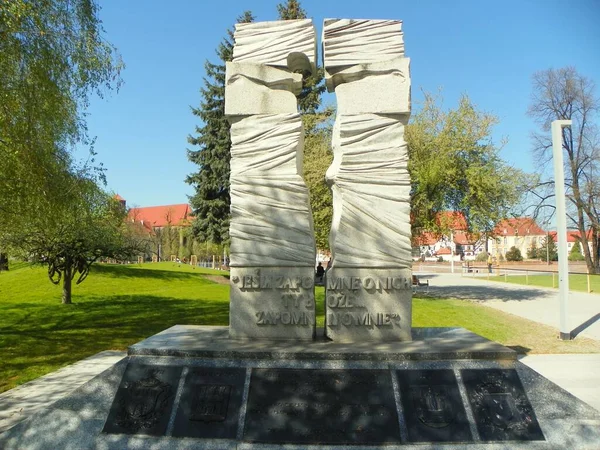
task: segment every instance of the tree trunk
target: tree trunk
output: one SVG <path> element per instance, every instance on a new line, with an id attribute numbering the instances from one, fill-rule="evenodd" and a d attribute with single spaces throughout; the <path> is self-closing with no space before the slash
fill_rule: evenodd
<path id="1" fill-rule="evenodd" d="M 62 302 L 64 304 L 71 304 L 72 278 L 71 274 L 72 270 L 67 268 L 64 273 L 63 283 Z"/>
<path id="2" fill-rule="evenodd" d="M 9 265 L 8 258 L 7 254 L 0 252 L 0 271 L 8 271 L 9 269 Z"/>

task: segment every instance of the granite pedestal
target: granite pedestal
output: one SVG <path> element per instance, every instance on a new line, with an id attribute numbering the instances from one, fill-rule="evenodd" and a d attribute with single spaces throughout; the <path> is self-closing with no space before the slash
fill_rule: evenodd
<path id="1" fill-rule="evenodd" d="M 175 326 L 130 347 L 128 357 L 51 407 L 0 435 L 0 449 L 82 449 L 87 448 L 110 449 L 133 448 L 173 449 L 185 448 L 252 449 L 349 448 L 362 449 L 459 448 L 486 449 L 525 448 L 596 448 L 600 438 L 600 413 L 517 361 L 515 352 L 463 329 L 443 328 L 413 328 L 413 341 L 341 343 L 319 339 L 314 342 L 231 340 L 225 327 Z"/>

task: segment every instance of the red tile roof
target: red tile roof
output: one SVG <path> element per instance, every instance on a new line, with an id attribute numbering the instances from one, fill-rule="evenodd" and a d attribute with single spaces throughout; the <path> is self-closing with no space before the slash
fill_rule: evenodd
<path id="1" fill-rule="evenodd" d="M 141 222 L 146 228 L 149 224 L 152 227 L 164 227 L 168 225 L 175 226 L 184 226 L 189 225 L 191 218 L 191 207 L 187 204 L 176 204 L 172 205 L 132 208 L 129 210 L 128 217 L 131 221 Z"/>
<path id="2" fill-rule="evenodd" d="M 440 248 L 436 253 L 436 255 L 450 255 L 452 252 L 450 248 L 448 247 L 442 247 L 444 248 Z"/>
<path id="3" fill-rule="evenodd" d="M 576 242 L 580 240 L 581 235 L 579 231 L 575 231 L 567 230 L 567 242 Z M 552 238 L 556 243 L 557 241 L 557 232 L 555 231 L 550 231 L 549 233 Z M 592 234 L 591 230 L 588 230 L 586 234 L 587 240 L 591 239 L 592 235 Z"/>
<path id="4" fill-rule="evenodd" d="M 433 245 L 440 240 L 441 236 L 437 234 L 429 232 L 424 232 L 417 235 L 413 236 L 413 245 L 420 246 L 429 245 Z"/>
<path id="5" fill-rule="evenodd" d="M 494 229 L 494 233 L 499 236 L 515 236 L 544 235 L 547 233 L 538 226 L 534 220 L 530 218 L 513 218 L 509 219 L 505 219 L 499 222 Z"/>

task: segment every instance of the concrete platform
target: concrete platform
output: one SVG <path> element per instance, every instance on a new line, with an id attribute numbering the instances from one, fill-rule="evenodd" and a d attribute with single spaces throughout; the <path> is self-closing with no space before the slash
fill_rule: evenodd
<path id="1" fill-rule="evenodd" d="M 416 331 L 422 338 L 409 343 L 383 343 L 389 354 L 376 356 L 382 349 L 377 350 L 361 345 L 345 344 L 329 349 L 326 341 L 303 347 L 295 343 L 226 342 L 221 327 L 174 327 L 131 347 L 127 357 L 67 396 L 0 435 L 0 449 L 111 449 L 134 448 L 172 449 L 205 448 L 234 449 L 285 449 L 316 448 L 316 445 L 283 445 L 249 442 L 244 430 L 245 406 L 240 409 L 235 439 L 201 439 L 172 436 L 175 419 L 187 374 L 198 369 L 206 371 L 231 369 L 245 372 L 242 405 L 247 404 L 252 375 L 258 370 L 269 369 L 282 370 L 348 373 L 354 371 L 378 371 L 389 375 L 394 385 L 392 396 L 399 406 L 400 394 L 399 373 L 403 371 L 446 371 L 456 377 L 461 400 L 467 411 L 471 440 L 458 443 L 414 443 L 410 440 L 405 412 L 398 406 L 399 439 L 396 445 L 351 445 L 353 449 L 384 449 L 388 450 L 453 448 L 488 449 L 524 448 L 545 449 L 563 448 L 578 449 L 596 449 L 600 438 L 600 413 L 515 359 L 515 352 L 463 330 L 451 329 Z M 482 438 L 461 377 L 469 370 L 483 373 L 487 371 L 516 371 L 543 432 L 544 440 L 522 442 L 513 440 L 489 442 Z M 126 367 L 133 365 L 151 366 L 158 370 L 168 367 L 182 367 L 181 377 L 175 380 L 177 394 L 165 435 L 151 436 L 102 432 Z M 441 348 L 453 346 L 457 353 L 448 352 L 439 359 Z M 349 445 L 325 445 L 318 448 L 335 449 L 349 448 Z M 199 336 L 212 336 L 212 342 L 198 343 Z M 436 351 L 427 351 L 427 346 L 437 347 Z M 352 353 L 352 346 L 362 348 Z M 332 359 L 331 355 L 340 355 L 339 359 Z M 287 353 L 288 357 L 278 358 Z"/>
<path id="2" fill-rule="evenodd" d="M 463 328 L 413 328 L 413 340 L 408 342 L 365 342 L 343 343 L 326 340 L 323 336 L 323 329 L 317 330 L 318 340 L 314 341 L 233 340 L 228 338 L 228 327 L 177 325 L 129 347 L 129 356 L 165 356 L 226 359 L 319 360 L 350 360 L 387 361 L 449 359 L 501 359 L 516 360 L 517 356 L 516 352 L 497 343 L 484 338 Z"/>

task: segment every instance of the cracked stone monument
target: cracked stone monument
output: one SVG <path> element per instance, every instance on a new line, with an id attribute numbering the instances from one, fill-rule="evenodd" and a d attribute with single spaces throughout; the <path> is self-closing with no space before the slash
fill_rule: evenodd
<path id="1" fill-rule="evenodd" d="M 411 328 L 410 236 L 406 145 L 402 136 L 410 110 L 410 80 L 399 21 L 333 19 L 324 21 L 324 55 L 328 87 L 336 93 L 339 107 L 333 142 L 335 160 L 327 174 L 336 198 L 331 243 L 335 261 L 327 276 L 326 330 L 315 337 L 314 273 L 315 253 L 307 189 L 302 181 L 302 127 L 295 100 L 305 74 L 314 69 L 316 51 L 313 25 L 310 20 L 237 24 L 233 60 L 226 68 L 226 113 L 231 123 L 232 150 L 231 169 L 231 326 L 176 325 L 129 347 L 124 359 L 43 411 L 0 434 L 2 450 L 39 449 L 297 449 L 311 448 L 388 450 L 453 448 L 492 449 L 597 449 L 600 441 L 600 413 L 518 361 L 515 351 L 461 328 Z"/>
<path id="2" fill-rule="evenodd" d="M 231 174 L 230 178 L 231 214 L 230 337 L 238 339 L 258 338 L 311 340 L 315 338 L 314 270 L 315 258 L 315 242 L 308 190 L 302 178 L 303 128 L 295 96 L 301 92 L 303 74 L 315 71 L 316 37 L 312 20 L 302 20 L 237 24 L 234 36 L 233 60 L 226 67 L 225 112 L 231 124 Z"/>
<path id="3" fill-rule="evenodd" d="M 332 142 L 334 161 L 325 176 L 333 191 L 333 222 L 329 240 L 333 263 L 326 276 L 326 336 L 334 341 L 391 340 L 410 340 L 412 303 L 411 276 L 410 180 L 407 168 L 408 152 L 403 136 L 410 113 L 410 84 L 409 61 L 405 56 L 401 21 L 376 20 L 326 19 L 323 28 L 323 58 L 328 91 L 335 92 L 338 107 Z"/>

